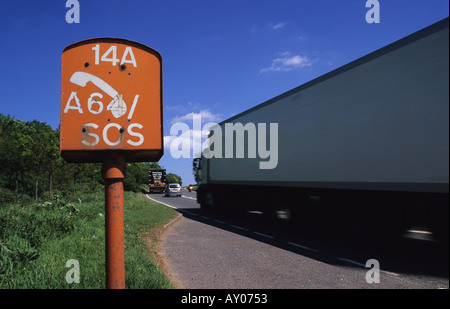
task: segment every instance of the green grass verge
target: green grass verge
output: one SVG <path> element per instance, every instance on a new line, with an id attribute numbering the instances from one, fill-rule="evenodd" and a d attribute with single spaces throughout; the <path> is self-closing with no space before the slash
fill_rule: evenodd
<path id="1" fill-rule="evenodd" d="M 101 289 L 105 288 L 105 274 L 104 193 L 100 192 L 95 194 L 85 194 L 70 200 L 58 198 L 42 203 L 7 202 L 0 205 L 0 288 L 47 289 L 67 289 L 76 288 L 87 289 L 96 288 Z M 133 289 L 164 289 L 173 287 L 162 271 L 156 264 L 146 243 L 146 235 L 175 216 L 175 211 L 169 208 L 153 202 L 138 193 L 125 192 L 125 246 L 126 288 Z M 80 283 L 67 283 L 66 274 L 73 266 L 66 267 L 66 262 L 72 258 L 79 262 Z"/>

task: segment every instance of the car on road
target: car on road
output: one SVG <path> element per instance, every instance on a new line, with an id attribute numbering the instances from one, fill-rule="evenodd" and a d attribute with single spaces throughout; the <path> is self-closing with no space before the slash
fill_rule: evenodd
<path id="1" fill-rule="evenodd" d="M 165 194 L 166 197 L 170 196 L 181 197 L 181 185 L 177 183 L 168 183 L 170 184 L 166 187 Z"/>

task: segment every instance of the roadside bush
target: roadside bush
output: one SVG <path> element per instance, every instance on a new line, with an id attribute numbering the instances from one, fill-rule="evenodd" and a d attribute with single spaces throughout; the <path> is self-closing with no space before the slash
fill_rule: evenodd
<path id="1" fill-rule="evenodd" d="M 100 191 L 76 196 L 72 194 L 68 196 L 56 195 L 50 200 L 41 202 L 19 203 L 9 202 L 0 204 L 0 288 L 52 289 L 93 288 L 101 289 L 105 287 L 105 242 L 104 193 Z M 172 286 L 164 274 L 153 261 L 146 240 L 147 233 L 173 217 L 175 212 L 170 208 L 151 202 L 140 194 L 125 191 L 125 235 L 126 281 L 127 288 L 171 288 Z M 66 283 L 65 276 L 68 270 L 65 263 L 70 259 L 77 259 L 80 265 L 81 279 L 79 284 Z M 14 196 L 6 192 L 3 201 L 15 200 Z"/>
<path id="2" fill-rule="evenodd" d="M 33 202 L 33 199 L 27 195 L 14 192 L 5 188 L 0 188 L 0 207 L 5 204 L 10 203 L 21 203 L 23 204 L 28 203 L 26 204 Z"/>
<path id="3" fill-rule="evenodd" d="M 0 287 L 14 288 L 17 283 L 16 278 L 21 276 L 20 274 L 37 260 L 41 256 L 40 251 L 42 244 L 51 239 L 60 239 L 72 233 L 76 222 L 80 216 L 80 211 L 74 203 L 69 203 L 63 198 L 57 195 L 51 200 L 43 202 L 18 203 L 13 201 L 21 200 L 25 200 L 21 197 L 16 197 L 14 193 L 2 189 L 2 203 L 0 209 Z"/>

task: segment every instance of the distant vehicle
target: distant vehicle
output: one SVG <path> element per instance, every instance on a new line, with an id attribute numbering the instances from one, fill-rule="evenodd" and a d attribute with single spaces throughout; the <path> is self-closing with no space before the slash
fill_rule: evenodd
<path id="1" fill-rule="evenodd" d="M 209 136 L 214 138 L 213 148 L 204 150 L 201 158 L 194 159 L 194 171 L 198 178 L 197 200 L 203 210 L 242 211 L 258 210 L 265 215 L 281 218 L 279 214 L 289 214 L 303 229 L 322 231 L 326 229 L 382 233 L 387 236 L 399 235 L 416 226 L 423 227 L 432 232 L 434 237 L 446 240 L 449 236 L 449 18 L 441 21 L 274 98 L 211 127 Z M 240 128 L 240 138 L 229 138 L 226 133 L 229 127 Z M 276 124 L 276 139 L 272 139 L 272 128 L 269 135 L 264 124 Z M 263 153 L 259 159 L 256 155 L 256 150 Z M 272 164 L 269 168 L 260 168 Z"/>
<path id="2" fill-rule="evenodd" d="M 177 183 L 170 183 L 167 187 L 165 191 L 165 196 L 170 196 L 181 197 L 181 185 Z"/>
<path id="3" fill-rule="evenodd" d="M 149 193 L 161 193 L 165 192 L 167 179 L 166 181 L 166 170 L 164 169 L 150 169 L 149 172 Z"/>

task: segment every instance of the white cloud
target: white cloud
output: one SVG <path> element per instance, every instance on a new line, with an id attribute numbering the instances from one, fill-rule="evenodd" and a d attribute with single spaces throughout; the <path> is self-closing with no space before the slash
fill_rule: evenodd
<path id="1" fill-rule="evenodd" d="M 170 135 L 164 137 L 164 149 L 169 150 L 173 157 L 174 156 L 182 155 L 184 157 L 190 157 L 191 155 L 194 157 L 201 152 L 203 143 L 206 141 L 211 125 L 216 123 L 222 119 L 222 115 L 213 113 L 209 110 L 205 109 L 197 113 L 193 112 L 173 118 L 171 121 Z M 178 151 L 179 148 L 183 150 Z M 173 142 L 176 143 L 172 145 Z"/>
<path id="2" fill-rule="evenodd" d="M 186 114 L 182 116 L 176 117 L 171 120 L 171 123 L 184 122 L 188 122 L 191 124 L 194 118 L 194 116 L 196 117 L 200 116 L 201 118 L 202 123 L 211 122 L 216 122 L 220 120 L 222 116 L 221 114 L 215 114 L 210 111 L 206 109 L 207 110 L 201 110 L 201 111 L 197 113 L 193 112 Z"/>
<path id="3" fill-rule="evenodd" d="M 187 102 L 187 104 L 180 104 L 174 105 L 164 104 L 164 109 L 169 112 L 176 111 L 181 112 L 185 112 L 189 110 L 196 110 L 200 109 L 200 103 L 194 102 Z"/>
<path id="4" fill-rule="evenodd" d="M 269 23 L 269 26 L 272 28 L 270 29 L 277 30 L 283 28 L 286 24 L 285 22 L 280 22 L 276 24 Z"/>
<path id="5" fill-rule="evenodd" d="M 290 71 L 297 68 L 308 67 L 312 65 L 312 61 L 306 56 L 298 55 L 293 55 L 289 52 L 284 52 L 278 57 L 272 60 L 272 65 L 269 67 L 261 69 L 260 73 L 268 72 L 272 71 L 276 72 L 277 71 Z"/>
<path id="6" fill-rule="evenodd" d="M 167 111 L 178 111 L 184 109 L 184 106 L 180 105 L 172 105 L 164 104 L 164 109 Z"/>
<path id="7" fill-rule="evenodd" d="M 193 149 L 199 147 L 200 144 L 201 146 L 201 142 L 205 140 L 207 136 L 208 132 L 207 131 L 199 130 L 188 129 L 184 131 L 181 130 L 181 129 L 177 132 L 182 134 L 176 135 L 172 135 L 164 136 L 164 148 L 169 149 L 171 145 L 171 143 L 175 140 L 179 143 L 185 145 L 185 144 L 189 145 L 188 149 Z M 201 138 L 200 140 L 192 138 L 195 136 L 200 136 Z"/>
<path id="8" fill-rule="evenodd" d="M 175 158 L 190 158 L 199 157 L 203 148 L 205 142 L 206 142 L 210 128 L 210 126 L 204 125 L 202 129 L 193 129 L 187 126 L 183 123 L 177 123 L 172 126 L 170 134 L 172 135 L 164 136 L 164 148 L 166 151 L 170 151 L 171 156 Z"/>

